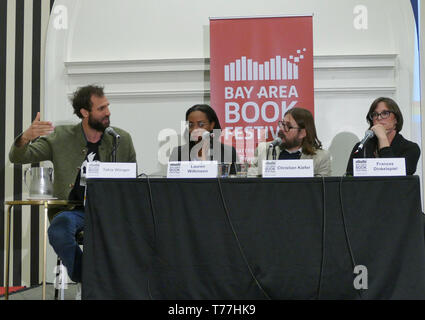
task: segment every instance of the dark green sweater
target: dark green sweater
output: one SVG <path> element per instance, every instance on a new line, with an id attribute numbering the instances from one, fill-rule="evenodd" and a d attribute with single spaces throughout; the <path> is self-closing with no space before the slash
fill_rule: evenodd
<path id="1" fill-rule="evenodd" d="M 12 163 L 22 164 L 31 163 L 36 163 L 42 161 L 52 161 L 54 168 L 54 178 L 53 195 L 61 200 L 67 200 L 81 166 L 86 157 L 87 151 L 87 143 L 81 123 L 76 125 L 65 125 L 56 127 L 53 133 L 47 136 L 39 138 L 30 143 L 18 148 L 15 144 L 18 138 L 14 142 L 9 153 L 9 158 Z M 136 162 L 136 155 L 130 134 L 123 130 L 113 127 L 121 137 L 117 153 L 117 162 Z M 104 133 L 99 150 L 100 161 L 107 162 L 111 161 L 111 154 L 113 147 L 113 137 Z M 53 208 L 48 212 L 50 221 L 56 213 L 65 209 L 63 208 Z"/>

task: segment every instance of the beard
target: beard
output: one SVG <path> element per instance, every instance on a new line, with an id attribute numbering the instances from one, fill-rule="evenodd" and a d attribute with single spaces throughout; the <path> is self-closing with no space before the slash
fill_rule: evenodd
<path id="1" fill-rule="evenodd" d="M 286 138 L 283 138 L 283 140 L 280 146 L 281 150 L 288 149 L 288 150 L 297 147 L 301 148 L 302 146 L 302 139 L 300 139 L 297 137 L 296 137 L 291 140 L 287 140 Z"/>
<path id="2" fill-rule="evenodd" d="M 100 120 L 94 119 L 91 114 L 89 114 L 88 125 L 93 129 L 100 132 L 104 132 L 104 130 L 108 127 L 109 127 L 110 122 L 109 120 L 109 116 L 107 116 Z M 103 121 L 106 119 L 108 120 L 106 124 L 105 125 Z"/>

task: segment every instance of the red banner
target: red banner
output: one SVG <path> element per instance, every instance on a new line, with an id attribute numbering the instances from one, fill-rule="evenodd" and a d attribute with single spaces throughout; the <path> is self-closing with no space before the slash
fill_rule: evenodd
<path id="1" fill-rule="evenodd" d="M 224 143 L 234 145 L 240 158 L 248 160 L 252 158 L 258 142 L 274 140 L 279 130 L 277 122 L 282 119 L 285 112 L 294 107 L 301 107 L 310 110 L 314 115 L 313 33 L 311 16 L 288 17 L 217 19 L 210 19 L 210 67 L 211 105 L 217 113 L 223 132 Z"/>

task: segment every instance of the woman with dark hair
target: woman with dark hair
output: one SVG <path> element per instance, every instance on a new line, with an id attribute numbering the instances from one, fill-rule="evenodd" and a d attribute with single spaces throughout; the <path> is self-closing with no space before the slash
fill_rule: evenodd
<path id="1" fill-rule="evenodd" d="M 221 162 L 227 162 L 232 163 L 230 173 L 235 173 L 234 163 L 238 161 L 236 150 L 231 146 L 220 143 L 221 127 L 218 118 L 214 110 L 209 105 L 203 104 L 197 104 L 188 109 L 186 113 L 186 119 L 189 139 L 189 143 L 175 148 L 171 153 L 169 161 L 191 161 L 214 160 Z"/>
<path id="2" fill-rule="evenodd" d="M 358 147 L 360 143 L 357 143 L 352 150 L 347 166 L 347 175 L 353 175 L 353 158 L 405 158 L 406 162 L 406 175 L 414 175 L 420 155 L 420 149 L 417 144 L 406 139 L 399 133 L 403 126 L 403 117 L 399 108 L 396 102 L 390 98 L 384 97 L 380 97 L 373 102 L 365 118 L 369 124 L 369 129 L 374 132 L 374 137 L 367 141 L 361 151 L 357 152 Z"/>

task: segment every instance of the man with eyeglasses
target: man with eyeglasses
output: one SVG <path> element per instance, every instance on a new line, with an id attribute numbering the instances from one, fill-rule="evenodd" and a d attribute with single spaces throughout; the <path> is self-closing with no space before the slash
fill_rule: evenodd
<path id="1" fill-rule="evenodd" d="M 365 118 L 369 124 L 369 129 L 373 131 L 375 136 L 366 142 L 361 152 L 357 152 L 360 143 L 357 143 L 352 150 L 347 166 L 346 175 L 353 175 L 353 158 L 388 158 L 401 157 L 406 159 L 406 175 L 414 175 L 420 155 L 420 149 L 417 144 L 406 139 L 400 134 L 403 124 L 403 116 L 396 102 L 390 98 L 384 97 L 380 97 L 373 102 Z"/>
<path id="2" fill-rule="evenodd" d="M 287 111 L 284 116 L 283 120 L 278 122 L 279 126 L 279 130 L 278 134 L 282 141 L 281 145 L 276 146 L 276 159 L 288 160 L 291 159 L 313 159 L 314 173 L 315 176 L 331 176 L 331 162 L 329 153 L 323 149 L 320 141 L 317 136 L 313 117 L 310 111 L 302 108 L 294 108 Z M 262 170 L 262 160 L 271 159 L 271 152 L 269 148 L 270 143 L 266 142 L 262 142 L 258 146 L 255 152 L 256 159 L 255 164 L 258 168 L 257 174 L 261 176 Z"/>

